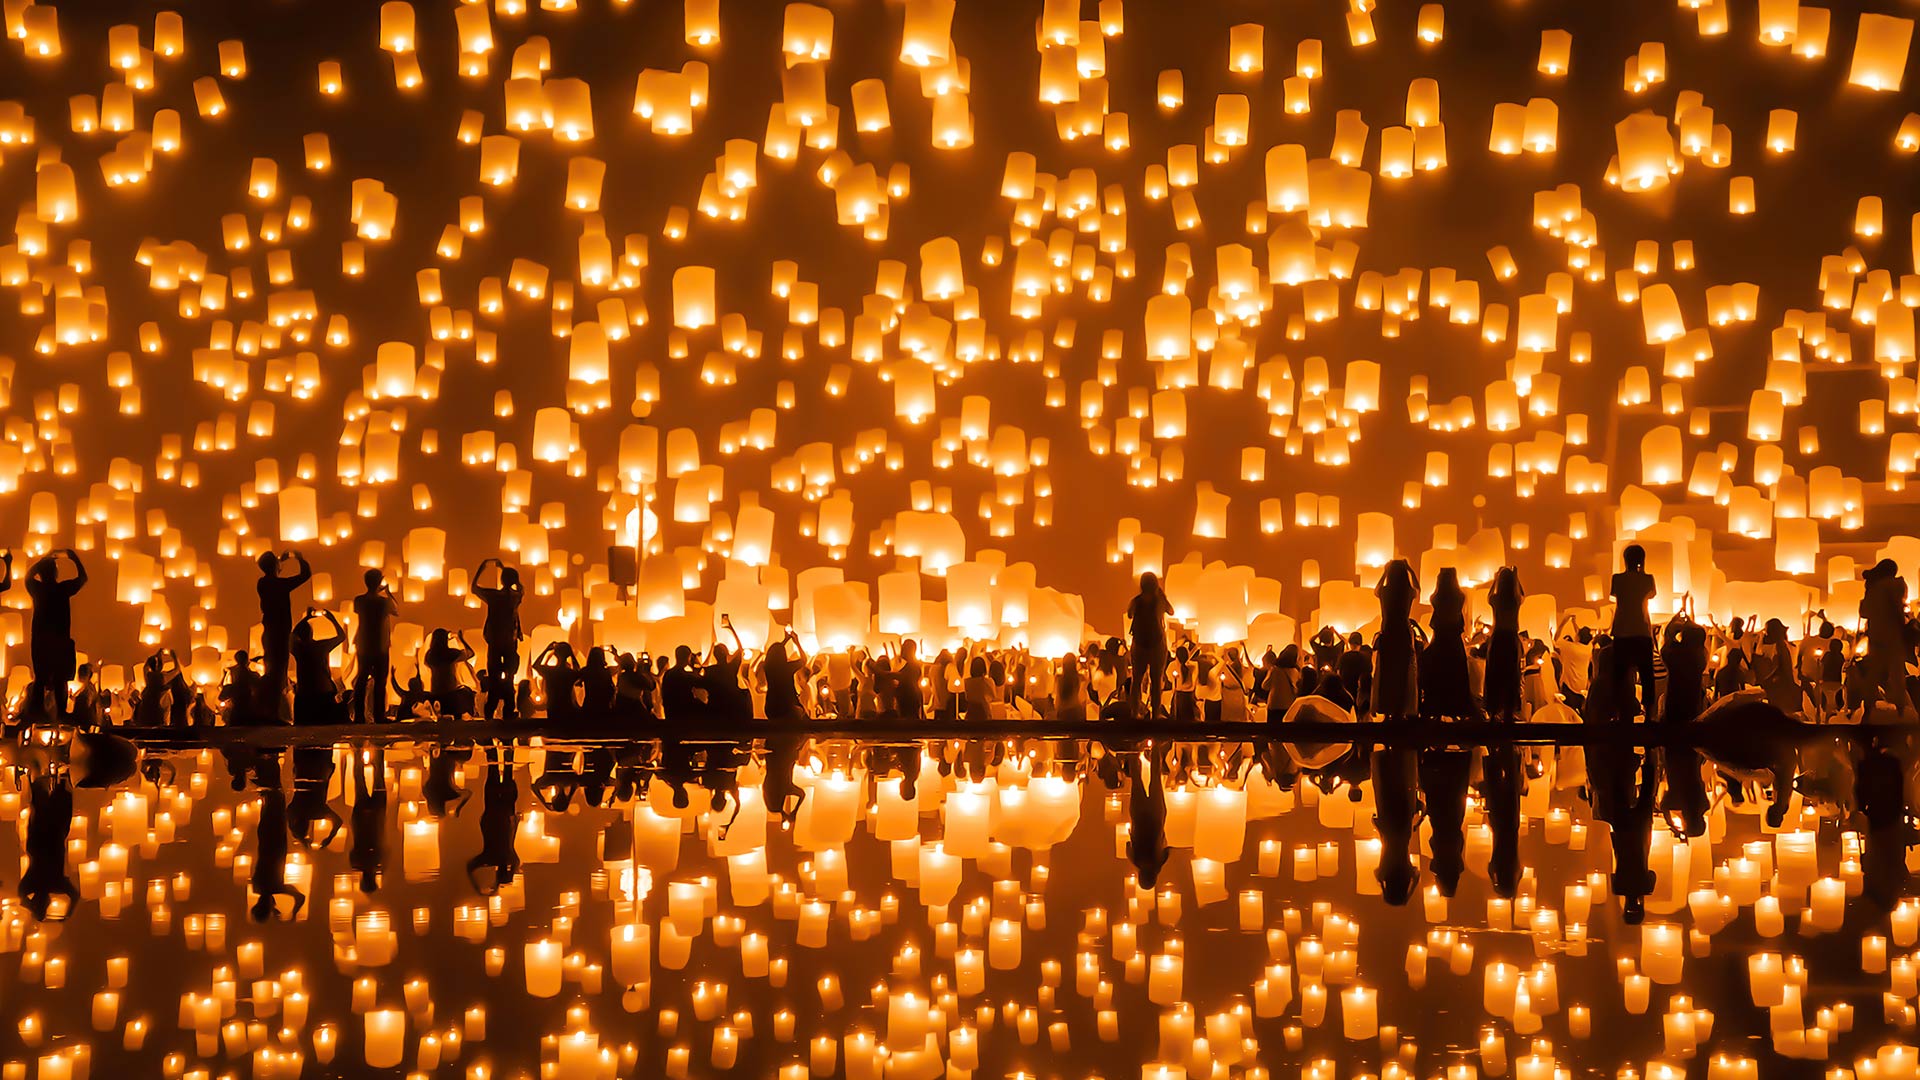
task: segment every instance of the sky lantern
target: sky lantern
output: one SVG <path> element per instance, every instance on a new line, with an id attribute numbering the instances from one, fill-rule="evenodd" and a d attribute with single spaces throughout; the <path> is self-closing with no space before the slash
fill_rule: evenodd
<path id="1" fill-rule="evenodd" d="M 1629 191 L 1645 191 L 1664 186 L 1668 180 L 1674 157 L 1672 135 L 1666 119 L 1650 112 L 1641 112 L 1630 115 L 1615 125 L 1617 156 L 1621 187 Z"/>
<path id="2" fill-rule="evenodd" d="M 715 292 L 715 273 L 712 268 L 701 266 L 683 266 L 673 273 L 673 293 L 674 325 L 682 329 L 695 330 L 713 325 L 716 321 Z"/>
<path id="3" fill-rule="evenodd" d="M 1914 28 L 1913 19 L 1864 11 L 1860 16 L 1853 54 L 1847 81 L 1851 85 L 1878 91 L 1898 91 L 1902 85 Z"/>

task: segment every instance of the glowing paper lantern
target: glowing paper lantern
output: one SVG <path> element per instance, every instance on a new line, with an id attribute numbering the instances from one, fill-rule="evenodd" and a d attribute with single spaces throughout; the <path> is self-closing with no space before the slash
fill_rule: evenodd
<path id="1" fill-rule="evenodd" d="M 1901 88 L 1914 26 L 1912 19 L 1866 12 L 1860 15 L 1855 47 L 1848 76 L 1848 84 L 1880 91 L 1897 91 Z"/>
<path id="2" fill-rule="evenodd" d="M 674 324 L 678 328 L 692 330 L 705 328 L 716 323 L 715 286 L 715 272 L 713 268 L 701 266 L 683 266 L 675 271 L 672 280 Z"/>

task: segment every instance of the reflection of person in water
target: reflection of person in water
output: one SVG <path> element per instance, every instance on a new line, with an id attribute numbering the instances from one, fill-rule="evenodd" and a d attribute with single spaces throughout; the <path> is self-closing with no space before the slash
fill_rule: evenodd
<path id="1" fill-rule="evenodd" d="M 1641 780 L 1641 754 L 1629 745 L 1614 743 L 1598 743 L 1586 749 L 1589 778 L 1589 800 L 1595 818 L 1608 824 L 1614 867 L 1610 883 L 1611 891 L 1622 900 L 1624 922 L 1637 926 L 1644 919 L 1645 901 L 1656 881 L 1648 862 L 1654 801 L 1651 777 Z"/>
<path id="2" fill-rule="evenodd" d="M 1168 807 L 1164 786 L 1163 752 L 1149 743 L 1145 754 L 1129 755 L 1128 763 L 1132 777 L 1132 786 L 1128 803 L 1130 827 L 1126 847 L 1128 858 L 1136 869 L 1140 889 L 1153 890 L 1170 856 L 1170 848 L 1166 833 Z"/>
<path id="3" fill-rule="evenodd" d="M 328 795 L 336 767 L 334 748 L 328 747 L 296 747 L 292 751 L 294 770 L 294 791 L 287 804 L 289 834 L 304 846 L 327 848 L 342 826 L 342 820 L 330 804 Z M 315 840 L 312 835 L 316 823 L 326 821 L 329 827 L 324 837 Z"/>
<path id="4" fill-rule="evenodd" d="M 22 902 L 37 920 L 48 920 L 55 895 L 66 897 L 65 908 L 58 917 L 63 920 L 80 898 L 79 891 L 66 871 L 67 846 L 74 810 L 71 779 L 63 769 L 53 769 L 30 783 L 30 808 L 24 845 L 25 863 L 19 890 Z"/>
<path id="5" fill-rule="evenodd" d="M 1432 867 L 1438 888 L 1444 896 L 1453 897 L 1464 868 L 1464 822 L 1472 759 L 1471 751 L 1455 748 L 1433 747 L 1419 750 L 1418 773 L 1431 834 Z"/>
<path id="6" fill-rule="evenodd" d="M 1697 838 L 1705 835 L 1707 827 L 1706 817 L 1710 801 L 1704 780 L 1702 756 L 1697 750 L 1682 746 L 1669 746 L 1659 749 L 1659 758 L 1667 789 L 1660 798 L 1660 810 L 1668 816 L 1669 826 L 1688 838 Z"/>
<path id="7" fill-rule="evenodd" d="M 1493 842 L 1488 871 L 1493 890 L 1500 897 L 1510 899 L 1516 895 L 1520 871 L 1518 842 L 1521 819 L 1520 806 L 1524 775 L 1520 749 L 1512 744 L 1487 746 L 1482 761 L 1483 793 L 1485 799 L 1488 824 L 1492 832 Z"/>
<path id="8" fill-rule="evenodd" d="M 511 884 L 522 866 L 515 845 L 520 816 L 517 806 L 519 790 L 511 759 L 503 759 L 503 752 L 497 749 L 489 752 L 488 771 L 482 794 L 483 806 L 480 820 L 481 850 L 467 864 L 468 879 L 478 894 L 492 896 Z M 494 871 L 491 884 L 483 885 L 477 875 L 482 868 L 490 868 Z"/>
<path id="9" fill-rule="evenodd" d="M 385 857 L 385 831 L 389 801 L 383 748 L 376 745 L 364 757 L 356 751 L 353 758 L 355 797 L 351 812 L 351 844 L 348 864 L 360 874 L 359 891 L 370 896 L 378 891 Z"/>
<path id="10" fill-rule="evenodd" d="M 1386 903 L 1396 906 L 1407 904 L 1418 882 L 1418 870 L 1409 853 L 1415 829 L 1418 804 L 1416 785 L 1418 754 L 1411 746 L 1380 747 L 1371 754 L 1371 771 L 1376 800 L 1375 822 L 1382 846 L 1380 861 L 1375 871 Z"/>
<path id="11" fill-rule="evenodd" d="M 1908 891 L 1906 856 L 1913 832 L 1908 824 L 1904 764 L 1889 749 L 1886 735 L 1869 727 L 1861 759 L 1855 770 L 1855 796 L 1859 812 L 1866 822 L 1867 840 L 1862 860 L 1865 897 L 1883 910 L 1891 910 Z"/>
<path id="12" fill-rule="evenodd" d="M 306 902 L 306 895 L 286 881 L 286 867 L 289 850 L 287 799 L 278 782 L 278 765 L 271 765 L 273 783 L 263 783 L 260 789 L 261 804 L 256 823 L 256 854 L 252 872 L 251 884 L 255 899 L 249 912 L 255 922 L 266 923 L 277 913 L 276 897 L 284 895 L 292 898 L 292 907 L 286 916 L 289 921 L 296 917 Z M 269 766 L 264 765 L 255 775 L 264 778 Z"/>
<path id="13" fill-rule="evenodd" d="M 471 757 L 472 749 L 464 747 L 438 747 L 429 749 L 427 767 L 422 786 L 422 793 L 430 817 L 436 820 L 446 817 L 450 809 L 456 817 L 471 797 L 471 792 L 462 788 L 458 782 L 465 764 Z"/>

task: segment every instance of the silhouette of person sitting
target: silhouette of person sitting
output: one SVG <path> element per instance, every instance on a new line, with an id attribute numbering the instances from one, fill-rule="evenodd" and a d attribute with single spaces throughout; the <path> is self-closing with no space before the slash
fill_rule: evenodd
<path id="1" fill-rule="evenodd" d="M 293 719 L 297 725 L 307 726 L 335 723 L 339 721 L 339 689 L 331 668 L 331 655 L 345 644 L 345 629 L 330 611 L 316 614 L 311 607 L 294 629 L 289 650 L 296 664 L 296 676 Z M 333 633 L 326 638 L 316 637 L 316 624 L 322 617 L 331 626 Z"/>
<path id="2" fill-rule="evenodd" d="M 533 662 L 533 670 L 541 676 L 546 700 L 547 717 L 551 723 L 564 727 L 577 724 L 580 713 L 575 694 L 580 674 L 580 665 L 569 642 L 551 642 Z"/>
<path id="3" fill-rule="evenodd" d="M 701 685 L 701 671 L 695 664 L 692 649 L 685 644 L 675 647 L 673 664 L 661 677 L 661 693 L 665 719 L 669 725 L 682 729 L 702 719 L 706 710 L 697 692 Z"/>
<path id="4" fill-rule="evenodd" d="M 461 684 L 458 675 L 458 668 L 472 659 L 475 653 L 463 637 L 457 637 L 446 628 L 434 630 L 423 659 L 428 675 L 425 689 L 428 697 L 443 716 L 456 717 L 471 714 L 474 702 L 471 689 Z"/>
<path id="5" fill-rule="evenodd" d="M 1667 669 L 1666 689 L 1661 705 L 1661 721 L 1667 724 L 1687 724 L 1696 720 L 1705 706 L 1705 679 L 1709 656 L 1706 630 L 1685 615 L 1675 615 L 1664 628 L 1661 658 Z"/>

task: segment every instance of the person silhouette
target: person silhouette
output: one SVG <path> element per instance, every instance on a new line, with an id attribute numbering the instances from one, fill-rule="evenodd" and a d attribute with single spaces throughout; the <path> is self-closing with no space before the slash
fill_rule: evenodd
<path id="1" fill-rule="evenodd" d="M 342 827 L 342 818 L 330 805 L 329 794 L 332 779 L 336 771 L 335 749 L 332 745 L 320 747 L 296 747 L 292 749 L 294 772 L 294 789 L 287 802 L 288 833 L 304 847 L 327 848 Z M 329 826 L 325 836 L 315 841 L 312 836 L 314 825 L 323 821 Z"/>
<path id="2" fill-rule="evenodd" d="M 807 658 L 794 631 L 789 627 L 783 638 L 769 645 L 763 663 L 766 688 L 764 711 L 768 721 L 800 721 L 805 719 L 805 713 L 795 677 L 806 670 Z"/>
<path id="3" fill-rule="evenodd" d="M 1431 829 L 1429 844 L 1432 854 L 1432 867 L 1438 889 L 1446 897 L 1454 897 L 1464 868 L 1464 825 L 1472 762 L 1472 751 L 1436 745 L 1418 752 L 1418 774 L 1426 816 Z"/>
<path id="4" fill-rule="evenodd" d="M 1165 670 L 1169 661 L 1164 619 L 1172 614 L 1172 607 L 1153 572 L 1145 572 L 1139 578 L 1139 591 L 1125 610 L 1128 623 L 1132 677 L 1130 700 L 1136 719 L 1141 716 L 1141 694 L 1145 694 L 1145 717 L 1155 718 L 1163 715 L 1160 699 L 1164 688 Z"/>
<path id="5" fill-rule="evenodd" d="M 1487 642 L 1484 696 L 1486 712 L 1491 719 L 1511 721 L 1521 719 L 1521 677 L 1522 651 L 1519 616 L 1524 594 L 1516 568 L 1507 565 L 1497 572 L 1487 595 L 1493 618 L 1491 634 Z"/>
<path id="6" fill-rule="evenodd" d="M 64 896 L 67 904 L 54 921 L 63 921 L 79 901 L 80 892 L 66 871 L 67 849 L 74 813 L 71 777 L 62 769 L 50 769 L 46 774 L 30 781 L 30 807 L 24 843 L 25 864 L 19 886 L 22 903 L 36 920 L 48 922 L 55 896 Z"/>
<path id="7" fill-rule="evenodd" d="M 365 761 L 357 751 L 352 757 L 355 798 L 350 817 L 351 839 L 349 866 L 360 875 L 359 892 L 370 897 L 378 891 L 385 858 L 385 832 L 389 800 L 383 748 L 376 745 L 368 751 Z"/>
<path id="8" fill-rule="evenodd" d="M 1467 595 L 1459 584 L 1456 568 L 1446 567 L 1438 571 L 1434 590 L 1429 599 L 1432 610 L 1429 641 L 1421 653 L 1418 668 L 1421 715 L 1428 719 L 1475 719 L 1478 715 L 1472 692 L 1469 662 L 1465 643 Z"/>
<path id="9" fill-rule="evenodd" d="M 1908 892 L 1907 850 L 1913 841 L 1913 829 L 1908 823 L 1908 807 L 1905 778 L 1909 771 L 1905 763 L 1891 752 L 1886 734 L 1869 727 L 1864 745 L 1860 747 L 1860 759 L 1855 768 L 1855 802 L 1867 826 L 1865 850 L 1862 857 L 1863 894 L 1881 910 L 1892 910 Z"/>
<path id="10" fill-rule="evenodd" d="M 255 897 L 248 913 L 256 923 L 266 923 L 278 913 L 277 896 L 292 897 L 292 907 L 285 917 L 290 921 L 297 917 L 307 899 L 304 893 L 286 881 L 286 867 L 290 846 L 286 795 L 280 784 L 278 762 L 270 765 L 271 777 L 263 776 L 264 769 L 256 772 L 256 778 L 272 781 L 260 783 L 261 804 L 256 820 L 256 855 L 251 874 L 251 887 Z"/>
<path id="11" fill-rule="evenodd" d="M 1410 900 L 1418 881 L 1419 873 L 1410 851 L 1416 828 L 1418 801 L 1416 786 L 1419 768 L 1419 753 L 1411 746 L 1378 747 L 1371 752 L 1370 769 L 1376 801 L 1375 824 L 1382 844 L 1380 861 L 1374 870 L 1385 901 L 1392 906 L 1403 906 Z"/>
<path id="12" fill-rule="evenodd" d="M 1698 718 L 1705 705 L 1705 678 L 1709 658 L 1706 630 L 1683 613 L 1670 618 L 1664 629 L 1660 657 L 1667 670 L 1666 689 L 1661 704 L 1660 720 L 1666 724 L 1687 724 Z"/>
<path id="13" fill-rule="evenodd" d="M 1630 544 L 1622 552 L 1624 570 L 1612 576 L 1611 594 L 1615 607 L 1611 630 L 1616 678 L 1620 681 L 1616 702 L 1623 720 L 1635 716 L 1634 686 L 1637 681 L 1639 691 L 1638 714 L 1651 720 L 1658 708 L 1656 673 L 1654 661 L 1654 632 L 1648 607 L 1656 592 L 1655 579 L 1645 570 L 1646 552 L 1640 544 Z"/>
<path id="14" fill-rule="evenodd" d="M 501 563 L 497 558 L 488 558 L 475 569 L 473 592 L 482 600 L 486 611 L 482 636 L 488 651 L 486 678 L 487 702 L 485 719 L 493 719 L 497 711 L 503 720 L 513 720 L 515 716 L 517 691 L 516 683 L 520 664 L 519 643 L 523 636 L 519 610 L 524 594 L 518 571 Z M 479 585 L 489 565 L 498 569 L 498 584 L 489 586 Z"/>
<path id="15" fill-rule="evenodd" d="M 1520 807 L 1524 775 L 1519 746 L 1509 742 L 1490 745 L 1485 749 L 1482 761 L 1483 789 L 1487 818 L 1493 840 L 1488 869 L 1489 880 L 1496 895 L 1509 900 L 1516 895 L 1520 873 L 1519 853 Z"/>
<path id="16" fill-rule="evenodd" d="M 302 553 L 290 551 L 282 555 L 267 550 L 256 559 L 261 575 L 256 586 L 261 611 L 262 677 L 256 689 L 255 713 L 258 719 L 270 722 L 280 718 L 287 686 L 293 630 L 292 594 L 311 579 L 312 571 Z M 290 559 L 297 565 L 296 573 L 282 576 L 283 564 Z"/>
<path id="17" fill-rule="evenodd" d="M 918 722 L 924 718 L 925 708 L 923 684 L 924 675 L 923 666 L 917 656 L 917 642 L 911 638 L 904 638 L 901 643 L 901 651 L 895 686 L 896 711 L 900 719 Z"/>
<path id="18" fill-rule="evenodd" d="M 579 672 L 578 679 L 581 689 L 581 716 L 590 724 L 604 724 L 612 718 L 615 695 L 615 669 L 608 664 L 607 648 L 600 647 L 589 650 Z"/>
<path id="19" fill-rule="evenodd" d="M 706 710 L 696 693 L 701 684 L 701 672 L 694 662 L 694 655 L 690 646 L 682 644 L 675 647 L 672 666 L 662 675 L 660 682 L 664 719 L 671 726 L 683 729 L 703 718 Z"/>
<path id="20" fill-rule="evenodd" d="M 1380 719 L 1397 720 L 1415 716 L 1419 713 L 1417 677 L 1415 671 L 1415 646 L 1412 628 L 1412 608 L 1418 597 L 1419 582 L 1411 566 L 1405 559 L 1394 559 L 1383 571 L 1374 591 L 1381 604 L 1381 625 L 1373 649 L 1372 710 Z"/>
<path id="21" fill-rule="evenodd" d="M 356 719 L 362 722 L 381 722 L 388 718 L 386 690 L 391 664 L 391 645 L 393 628 L 398 616 L 398 606 L 379 568 L 369 568 L 363 575 L 365 591 L 353 600 L 355 675 L 353 686 L 353 709 Z"/>
<path id="22" fill-rule="evenodd" d="M 522 865 L 515 846 L 520 817 L 517 805 L 519 790 L 511 760 L 503 760 L 500 750 L 489 750 L 488 773 L 482 792 L 482 809 L 480 821 L 481 849 L 467 864 L 468 880 L 478 894 L 491 896 L 512 884 Z M 493 869 L 492 883 L 483 885 L 477 875 L 482 868 Z"/>
<path id="23" fill-rule="evenodd" d="M 77 653 L 72 631 L 72 599 L 88 582 L 87 571 L 77 552 L 70 548 L 62 548 L 39 560 L 28 573 L 25 587 L 32 602 L 33 614 L 29 638 L 29 652 L 35 687 L 49 717 L 58 720 L 66 715 L 68 685 L 76 675 Z M 61 555 L 71 560 L 75 569 L 75 577 L 63 581 L 59 578 Z"/>
<path id="24" fill-rule="evenodd" d="M 1648 865 L 1654 800 L 1652 776 L 1641 779 L 1641 754 L 1625 743 L 1601 742 L 1587 748 L 1589 776 L 1589 800 L 1595 817 L 1608 825 L 1614 866 L 1609 888 L 1622 902 L 1623 922 L 1636 926 L 1644 920 L 1645 900 L 1655 885 L 1655 876 Z"/>
<path id="25" fill-rule="evenodd" d="M 346 641 L 344 627 L 330 611 L 319 613 L 310 608 L 292 632 L 289 651 L 296 664 L 296 676 L 293 717 L 298 726 L 331 724 L 338 721 L 339 691 L 331 666 L 331 657 Z M 333 633 L 325 638 L 316 637 L 315 626 L 322 617 L 331 625 Z"/>
<path id="26" fill-rule="evenodd" d="M 1911 707 L 1907 686 L 1907 663 L 1912 652 L 1908 636 L 1908 586 L 1893 560 L 1883 558 L 1862 574 L 1865 586 L 1860 612 L 1866 644 L 1865 662 L 1867 690 L 1862 719 L 1870 719 L 1876 701 L 1883 700 L 1904 716 Z"/>
<path id="27" fill-rule="evenodd" d="M 457 637 L 447 629 L 439 628 L 433 632 L 423 659 L 428 675 L 425 689 L 428 696 L 443 717 L 461 717 L 471 712 L 473 703 L 471 689 L 461 684 L 458 675 L 459 667 L 472 659 L 474 652 L 463 637 Z"/>
<path id="28" fill-rule="evenodd" d="M 581 668 L 570 644 L 562 640 L 548 644 L 531 666 L 541 677 L 546 700 L 547 718 L 551 724 L 559 726 L 574 726 L 581 712 L 574 693 L 580 677 Z"/>
<path id="29" fill-rule="evenodd" d="M 751 696 L 740 683 L 742 652 L 738 632 L 733 630 L 729 616 L 721 615 L 722 626 L 732 632 L 735 640 L 735 650 L 729 650 L 726 645 L 717 642 L 713 644 L 708 662 L 701 671 L 701 684 L 706 692 L 706 711 L 710 719 L 728 724 L 748 722 L 752 719 Z"/>
<path id="30" fill-rule="evenodd" d="M 11 549 L 0 549 L 0 595 L 9 591 L 13 583 L 13 554 Z"/>
<path id="31" fill-rule="evenodd" d="M 255 722 L 255 709 L 260 697 L 260 676 L 253 666 L 253 659 L 246 650 L 237 650 L 232 655 L 231 664 L 225 671 L 225 680 L 219 691 L 219 700 L 227 707 L 230 724 L 247 724 Z"/>
<path id="32" fill-rule="evenodd" d="M 471 757 L 471 748 L 435 747 L 429 749 L 429 758 L 422 786 L 422 792 L 430 819 L 438 820 L 452 813 L 457 816 L 473 794 L 459 783 L 465 764 Z"/>
<path id="33" fill-rule="evenodd" d="M 1156 887 L 1159 876 L 1169 861 L 1171 852 L 1166 830 L 1168 810 L 1164 781 L 1163 753 L 1149 742 L 1144 753 L 1135 755 L 1127 762 L 1132 779 L 1128 808 L 1130 826 L 1126 846 L 1127 856 L 1137 872 L 1139 889 L 1150 891 Z"/>

